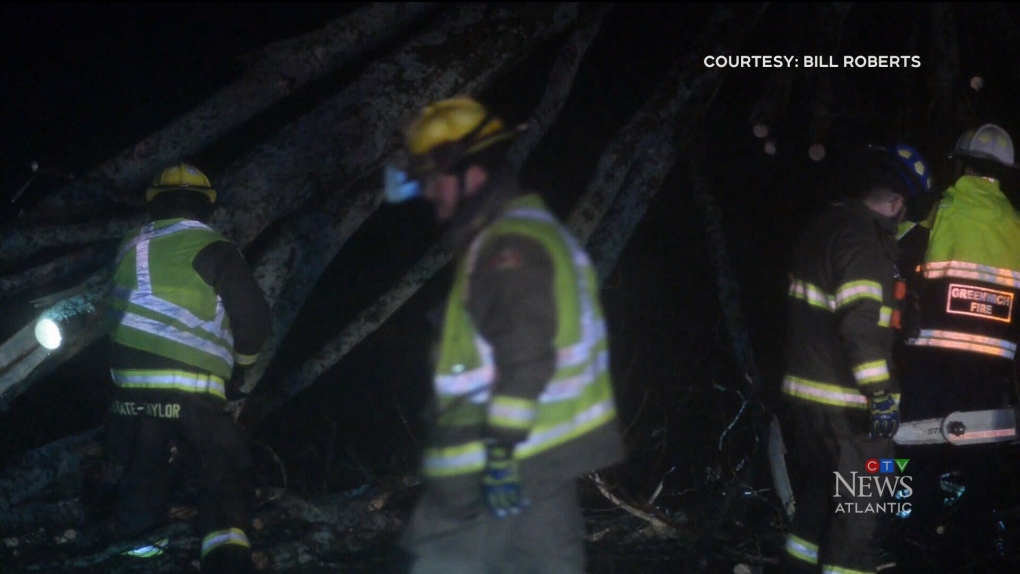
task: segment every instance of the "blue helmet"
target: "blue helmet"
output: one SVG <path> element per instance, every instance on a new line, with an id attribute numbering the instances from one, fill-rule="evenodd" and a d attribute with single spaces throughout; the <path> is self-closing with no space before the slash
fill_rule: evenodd
<path id="1" fill-rule="evenodd" d="M 898 144 L 890 147 L 878 146 L 869 146 L 870 150 L 879 154 L 879 160 L 890 167 L 901 185 L 897 186 L 903 195 L 907 205 L 907 220 L 918 221 L 927 215 L 926 211 L 933 197 L 933 181 L 932 172 L 928 164 L 916 149 L 906 144 Z"/>

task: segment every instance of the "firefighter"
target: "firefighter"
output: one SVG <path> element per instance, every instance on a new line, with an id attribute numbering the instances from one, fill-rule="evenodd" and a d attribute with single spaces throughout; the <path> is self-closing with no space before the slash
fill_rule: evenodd
<path id="1" fill-rule="evenodd" d="M 975 410 L 1000 406 L 1011 400 L 1014 358 L 1019 337 L 1012 306 L 1020 284 L 1020 217 L 999 183 L 1013 167 L 1013 148 L 1010 136 L 999 126 L 987 124 L 965 134 L 959 139 L 951 156 L 956 160 L 959 177 L 946 191 L 929 219 L 930 235 L 921 268 L 921 304 L 917 327 L 906 342 L 917 355 L 925 355 L 918 363 L 937 360 L 946 364 L 938 369 L 962 367 L 971 379 L 979 372 L 986 375 L 968 384 L 965 398 L 938 392 L 934 382 L 926 384 L 926 395 L 938 395 L 915 407 L 918 418 L 947 415 L 954 410 Z M 955 376 L 939 377 L 952 387 L 959 387 Z"/>
<path id="2" fill-rule="evenodd" d="M 795 248 L 790 275 L 785 348 L 783 435 L 791 438 L 789 450 L 790 475 L 797 506 L 783 556 L 787 572 L 874 573 L 883 563 L 878 514 L 863 512 L 868 502 L 879 502 L 879 498 L 865 499 L 862 491 L 839 490 L 836 473 L 848 480 L 866 472 L 866 460 L 893 458 L 893 437 L 898 427 L 899 388 L 891 360 L 899 292 L 897 229 L 910 210 L 912 191 L 928 185 L 929 169 L 915 149 L 870 147 L 848 163 L 858 178 L 852 198 L 832 204 L 803 232 Z M 899 152 L 908 149 L 913 161 L 905 161 Z"/>
<path id="3" fill-rule="evenodd" d="M 1020 287 L 1020 218 L 1015 208 L 1016 196 L 1003 190 L 1002 181 L 1009 181 L 1014 170 L 1014 149 L 1009 134 L 997 124 L 986 124 L 962 134 L 950 155 L 955 165 L 955 182 L 948 188 L 926 222 L 930 235 L 921 265 L 917 290 L 918 309 L 906 342 L 903 415 L 913 420 L 943 417 L 955 411 L 986 410 L 1016 405 L 1015 366 L 1017 345 L 1020 340 L 1015 306 Z M 917 447 L 910 450 L 919 482 L 912 521 L 918 525 L 922 544 L 951 538 L 960 546 L 970 546 L 979 553 L 988 550 L 995 535 L 992 516 L 994 481 L 1002 479 L 1003 451 L 994 445 L 973 445 L 962 447 L 949 445 Z M 943 498 L 943 488 L 965 493 L 960 505 L 973 521 L 958 520 L 947 529 L 941 507 L 955 500 Z"/>
<path id="4" fill-rule="evenodd" d="M 515 131 L 471 97 L 455 97 L 426 105 L 403 133 L 403 152 L 386 169 L 386 195 L 392 203 L 420 196 L 432 203 L 438 222 L 449 225 L 457 255 L 452 286 L 442 312 L 443 321 L 434 370 L 434 400 L 430 440 L 422 456 L 423 491 L 400 544 L 413 558 L 412 572 L 453 574 L 491 572 L 583 574 L 585 528 L 578 500 L 577 477 L 621 461 L 625 454 L 609 368 L 607 335 L 595 269 L 581 245 L 557 219 L 536 192 L 522 188 L 505 167 L 505 156 Z"/>
<path id="5" fill-rule="evenodd" d="M 110 368 L 116 388 L 106 429 L 110 455 L 122 468 L 114 508 L 117 535 L 121 538 L 136 537 L 166 521 L 171 486 L 170 450 L 178 447 L 194 457 L 199 474 L 197 526 L 201 540 L 202 572 L 246 572 L 252 569 L 250 542 L 247 536 L 254 493 L 248 443 L 225 408 L 227 391 L 235 370 L 252 364 L 270 331 L 270 309 L 239 248 L 204 223 L 216 206 L 216 192 L 205 175 L 193 166 L 183 163 L 168 167 L 156 176 L 146 195 L 151 221 L 128 233 L 119 247 L 107 308 L 111 337 Z M 162 551 L 157 544 L 126 553 L 131 556 L 154 556 Z"/>

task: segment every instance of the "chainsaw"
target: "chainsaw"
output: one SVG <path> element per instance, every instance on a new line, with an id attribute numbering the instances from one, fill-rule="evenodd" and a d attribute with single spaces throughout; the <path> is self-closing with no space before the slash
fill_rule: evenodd
<path id="1" fill-rule="evenodd" d="M 1018 441 L 1017 420 L 1017 408 L 1002 408 L 989 410 L 954 412 L 945 417 L 902 422 L 893 438 L 895 443 L 899 445 L 949 444 L 963 446 L 975 444 Z"/>
<path id="2" fill-rule="evenodd" d="M 920 445 L 953 444 L 959 446 L 987 443 L 1019 443 L 1016 407 L 986 410 L 955 412 L 945 417 L 902 422 L 892 440 L 898 445 Z M 796 507 L 785 461 L 786 452 L 778 419 L 773 415 L 770 427 L 767 448 L 771 473 L 775 491 L 788 517 L 792 519 Z"/>

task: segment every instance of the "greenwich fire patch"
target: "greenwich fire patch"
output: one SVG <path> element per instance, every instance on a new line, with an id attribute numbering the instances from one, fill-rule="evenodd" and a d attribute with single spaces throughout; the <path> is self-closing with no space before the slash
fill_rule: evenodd
<path id="1" fill-rule="evenodd" d="M 950 284 L 947 297 L 947 313 L 966 315 L 1010 323 L 1014 297 L 1013 292 L 1006 292 L 966 285 Z"/>

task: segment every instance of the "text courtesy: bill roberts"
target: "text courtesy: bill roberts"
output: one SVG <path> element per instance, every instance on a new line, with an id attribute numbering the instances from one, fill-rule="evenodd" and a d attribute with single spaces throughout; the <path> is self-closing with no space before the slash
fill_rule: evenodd
<path id="1" fill-rule="evenodd" d="M 773 55 L 708 55 L 703 58 L 704 65 L 709 68 L 873 68 L 921 68 L 921 58 L 917 55 L 807 55 L 795 56 Z"/>

